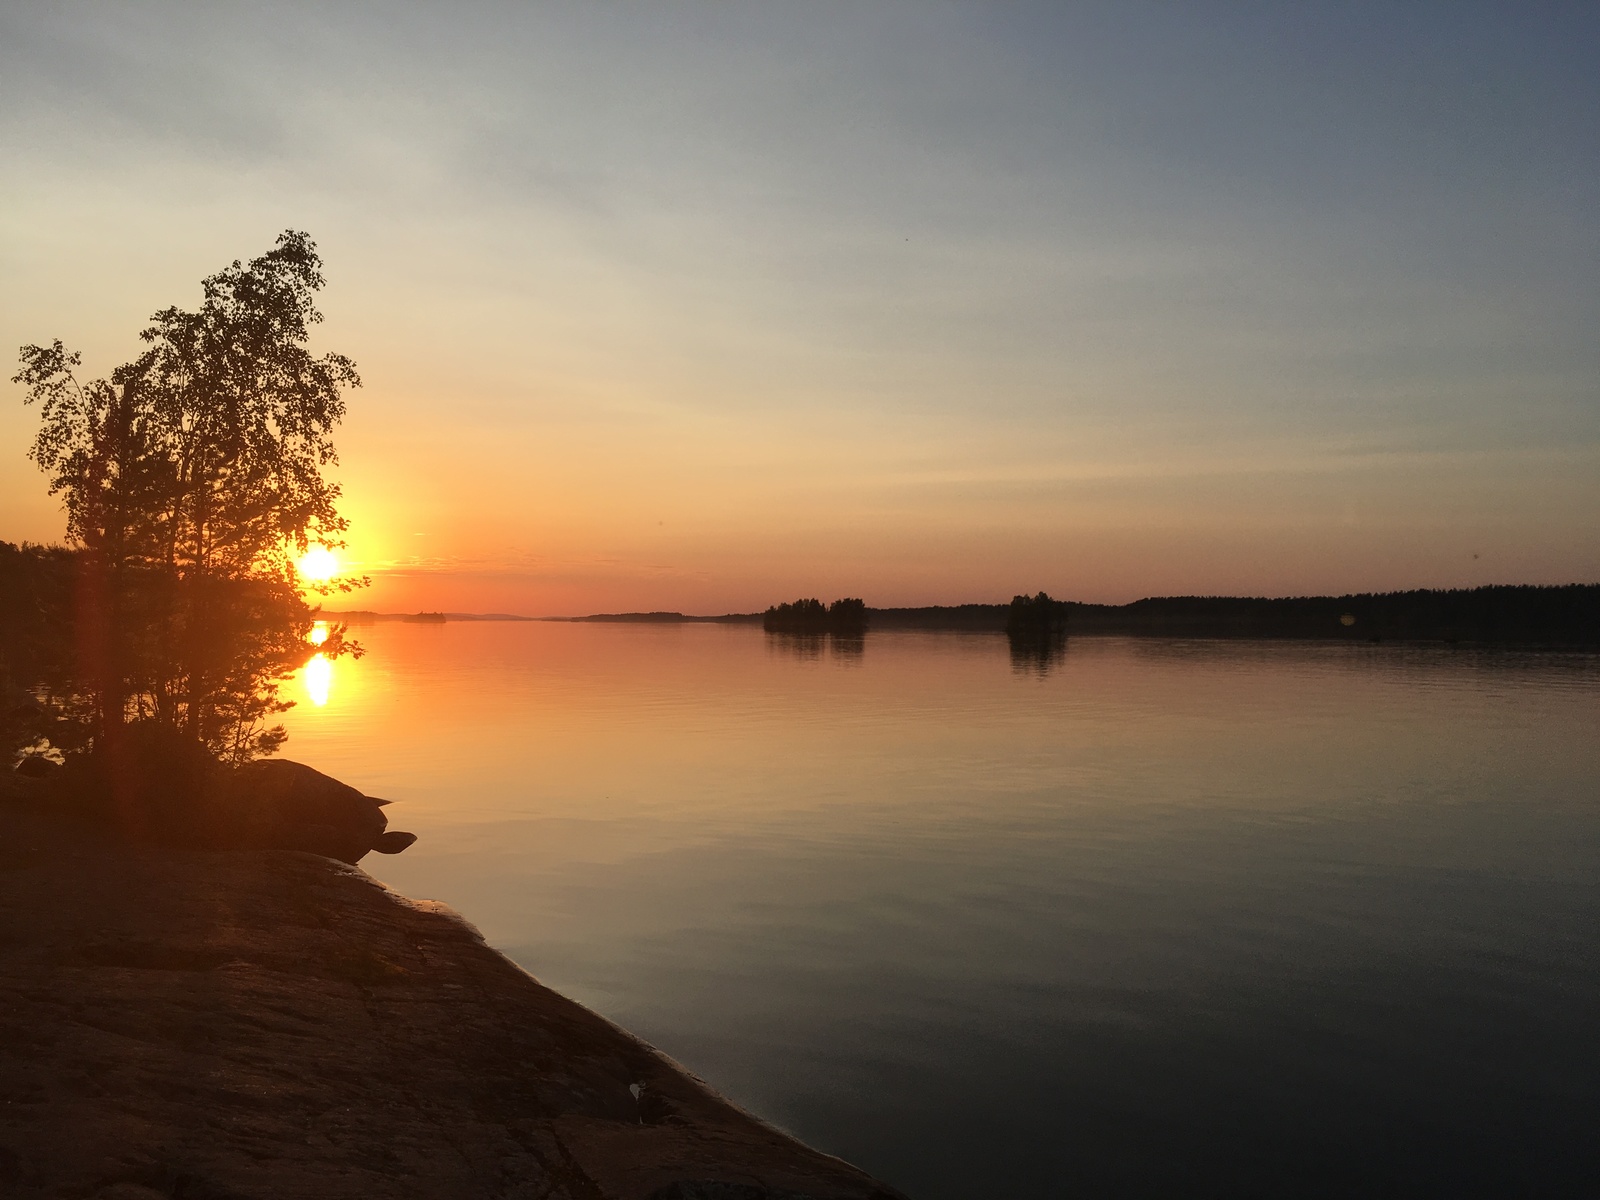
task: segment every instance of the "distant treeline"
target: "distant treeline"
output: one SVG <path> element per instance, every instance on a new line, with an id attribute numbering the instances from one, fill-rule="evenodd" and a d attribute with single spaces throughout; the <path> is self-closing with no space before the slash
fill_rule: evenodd
<path id="1" fill-rule="evenodd" d="M 1067 633 L 1177 637 L 1326 638 L 1348 640 L 1428 640 L 1580 646 L 1600 646 L 1600 583 L 1557 586 L 1489 586 L 1472 589 L 1432 590 L 1289 598 L 1184 597 L 1147 598 L 1123 606 L 1057 602 Z M 866 610 L 874 628 L 1004 631 L 1015 628 L 1019 603 L 1038 603 L 1020 596 L 1013 603 Z"/>
<path id="2" fill-rule="evenodd" d="M 762 620 L 764 629 L 769 632 L 796 634 L 829 634 L 845 637 L 858 637 L 865 633 L 868 622 L 868 611 L 863 600 L 856 598 L 843 598 L 826 605 L 813 598 L 776 605 L 765 611 Z"/>
<path id="3" fill-rule="evenodd" d="M 752 623 L 762 619 L 761 614 L 730 614 L 710 616 L 695 616 L 673 611 L 640 612 L 601 614 L 567 618 L 541 618 L 550 620 L 578 622 L 667 624 L 674 623 Z"/>
<path id="4" fill-rule="evenodd" d="M 531 621 L 535 618 L 506 614 L 486 614 L 443 612 L 389 613 L 366 610 L 325 610 L 322 615 L 350 625 L 363 625 L 386 622 L 435 623 L 470 621 Z"/>

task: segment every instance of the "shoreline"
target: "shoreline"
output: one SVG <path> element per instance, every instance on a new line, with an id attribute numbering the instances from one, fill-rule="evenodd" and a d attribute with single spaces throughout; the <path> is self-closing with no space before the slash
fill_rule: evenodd
<path id="1" fill-rule="evenodd" d="M 1278 597 L 1183 596 L 1151 597 L 1120 605 L 1059 601 L 1061 631 L 1070 636 L 1122 636 L 1161 639 L 1253 639 L 1370 642 L 1412 641 L 1463 644 L 1589 648 L 1600 646 L 1600 583 L 1552 585 L 1489 585 L 1472 588 Z M 575 617 L 522 617 L 503 614 L 433 613 L 397 614 L 366 611 L 327 611 L 327 618 L 355 625 L 383 622 L 510 621 L 646 624 L 768 624 L 768 632 L 805 636 L 826 632 L 825 628 L 782 627 L 767 620 L 783 615 L 776 609 L 761 613 L 698 616 L 668 611 L 599 614 Z M 1011 605 L 999 602 L 912 607 L 863 607 L 850 636 L 892 629 L 963 632 L 1005 632 L 1010 626 Z"/>
<path id="2" fill-rule="evenodd" d="M 30 784 L 12 777 L 0 789 L 0 1191 L 19 1198 L 67 1195 L 113 1200 L 248 1200 L 492 1197 L 524 1200 L 903 1200 L 899 1192 L 746 1113 L 660 1051 L 543 984 L 486 944 L 473 925 L 441 903 L 407 899 L 354 866 L 294 851 L 203 851 L 120 845 L 40 813 Z"/>

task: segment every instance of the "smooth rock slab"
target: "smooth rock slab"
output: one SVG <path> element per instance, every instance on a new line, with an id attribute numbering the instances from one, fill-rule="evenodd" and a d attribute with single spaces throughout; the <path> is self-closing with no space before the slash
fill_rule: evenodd
<path id="1" fill-rule="evenodd" d="M 183 851 L 94 844 L 0 796 L 0 1196 L 112 1200 L 311 1200 L 472 1197 L 538 1200 L 893 1200 L 899 1193 L 745 1114 L 653 1048 L 542 985 L 486 945 L 472 927 L 441 905 L 408 901 L 351 866 L 303 853 Z"/>

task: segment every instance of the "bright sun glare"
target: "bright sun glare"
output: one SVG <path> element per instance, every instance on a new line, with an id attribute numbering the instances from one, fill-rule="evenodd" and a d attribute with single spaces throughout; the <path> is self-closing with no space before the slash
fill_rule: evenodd
<path id="1" fill-rule="evenodd" d="M 338 573 L 339 567 L 337 557 L 326 546 L 314 545 L 297 561 L 297 570 L 301 577 L 309 582 L 320 583 L 330 580 Z"/>
<path id="2" fill-rule="evenodd" d="M 307 663 L 303 672 L 303 683 L 312 704 L 318 708 L 327 705 L 331 688 L 333 669 L 333 663 L 320 653 L 313 656 Z"/>

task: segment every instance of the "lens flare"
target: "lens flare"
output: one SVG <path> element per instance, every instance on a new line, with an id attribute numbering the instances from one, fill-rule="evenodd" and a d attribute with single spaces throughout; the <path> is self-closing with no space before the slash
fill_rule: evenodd
<path id="1" fill-rule="evenodd" d="M 314 545 L 296 563 L 299 575 L 304 579 L 313 583 L 327 582 L 338 574 L 339 566 L 337 557 L 326 546 Z"/>

